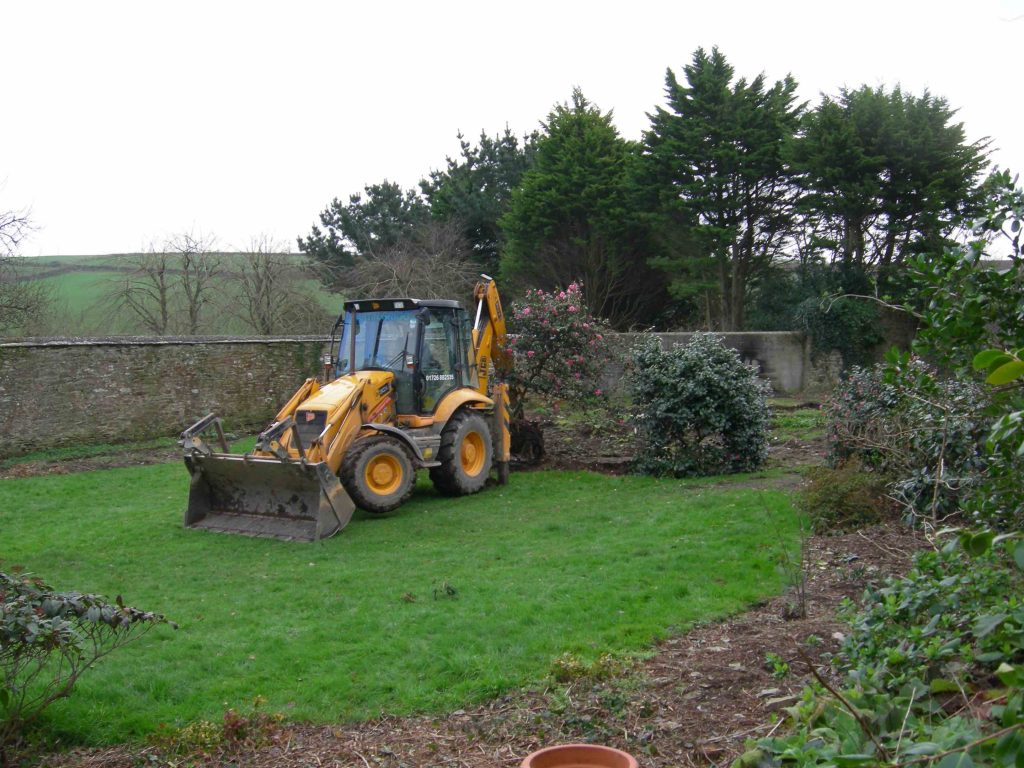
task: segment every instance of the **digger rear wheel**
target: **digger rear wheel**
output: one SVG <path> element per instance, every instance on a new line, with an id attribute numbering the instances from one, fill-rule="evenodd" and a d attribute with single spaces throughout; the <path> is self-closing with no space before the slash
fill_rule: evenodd
<path id="1" fill-rule="evenodd" d="M 357 506 L 371 513 L 380 514 L 393 510 L 409 498 L 415 484 L 415 471 L 411 456 L 405 446 L 393 438 L 383 435 L 377 435 L 356 441 L 348 451 L 343 461 L 340 476 L 346 490 Z"/>
<path id="2" fill-rule="evenodd" d="M 484 416 L 471 410 L 461 410 L 453 416 L 443 430 L 437 458 L 441 465 L 430 470 L 430 476 L 436 488 L 442 493 L 453 496 L 472 494 L 482 489 L 486 483 L 491 469 L 492 459 L 492 443 L 490 430 Z"/>

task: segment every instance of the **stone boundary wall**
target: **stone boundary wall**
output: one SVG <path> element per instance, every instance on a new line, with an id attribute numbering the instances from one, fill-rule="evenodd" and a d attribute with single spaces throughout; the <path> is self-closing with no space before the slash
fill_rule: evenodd
<path id="1" fill-rule="evenodd" d="M 216 337 L 179 339 L 165 338 L 38 339 L 0 343 L 0 458 L 69 445 L 129 441 L 176 435 L 211 411 L 223 416 L 229 430 L 265 427 L 280 406 L 307 377 L 318 374 L 326 337 L 259 338 L 251 339 Z"/>
<path id="2" fill-rule="evenodd" d="M 132 441 L 176 435 L 209 412 L 222 416 L 229 430 L 255 429 L 267 425 L 280 406 L 307 377 L 317 375 L 328 338 L 316 336 L 277 338 L 197 337 L 184 338 L 140 337 L 28 339 L 0 342 L 0 458 L 69 445 Z M 771 382 L 777 394 L 809 393 L 812 397 L 828 391 L 835 379 L 835 360 L 812 365 L 809 342 L 801 334 L 790 332 L 718 333 Z M 687 342 L 692 333 L 660 333 L 664 347 Z M 608 372 L 605 388 L 612 391 L 622 386 L 622 367 Z M 617 344 L 626 351 L 638 334 L 618 334 Z"/>
<path id="3" fill-rule="evenodd" d="M 811 363 L 809 346 L 803 334 L 792 332 L 722 332 L 714 334 L 721 338 L 727 346 L 737 350 L 744 361 L 757 367 L 763 377 L 770 381 L 775 393 L 788 395 L 829 388 L 827 371 L 819 369 Z M 654 334 L 660 339 L 663 349 L 685 344 L 693 337 L 693 332 L 667 332 Z M 606 374 L 606 388 L 613 390 L 621 385 L 622 371 L 619 365 Z M 642 334 L 623 333 L 618 335 L 617 343 L 624 354 Z"/>

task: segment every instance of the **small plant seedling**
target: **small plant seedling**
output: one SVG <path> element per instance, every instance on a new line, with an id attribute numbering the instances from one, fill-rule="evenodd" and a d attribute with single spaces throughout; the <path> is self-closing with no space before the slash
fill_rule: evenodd
<path id="1" fill-rule="evenodd" d="M 765 657 L 765 668 L 770 671 L 773 677 L 777 679 L 783 679 L 788 676 L 790 669 L 789 664 L 779 655 L 773 652 L 768 652 Z"/>

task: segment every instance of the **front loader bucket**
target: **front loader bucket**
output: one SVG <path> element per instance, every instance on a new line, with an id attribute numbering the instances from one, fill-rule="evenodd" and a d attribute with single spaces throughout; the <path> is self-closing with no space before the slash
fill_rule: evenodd
<path id="1" fill-rule="evenodd" d="M 183 457 L 192 477 L 184 527 L 287 540 L 314 541 L 331 536 L 349 523 L 354 510 L 354 503 L 326 464 L 218 453 L 206 454 L 194 453 Z"/>

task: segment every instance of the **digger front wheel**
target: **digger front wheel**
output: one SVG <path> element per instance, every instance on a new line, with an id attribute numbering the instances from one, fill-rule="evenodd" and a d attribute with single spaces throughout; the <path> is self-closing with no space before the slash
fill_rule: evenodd
<path id="1" fill-rule="evenodd" d="M 490 430 L 484 416 L 471 410 L 464 410 L 454 414 L 442 432 L 438 458 L 441 466 L 430 469 L 430 476 L 436 488 L 444 494 L 454 496 L 472 494 L 482 489 L 486 483 L 491 469 L 493 450 Z"/>
<path id="2" fill-rule="evenodd" d="M 393 510 L 409 498 L 415 484 L 415 469 L 407 448 L 393 438 L 382 435 L 359 439 L 348 451 L 343 461 L 340 477 L 347 492 L 358 507 L 375 514 L 382 514 Z"/>

